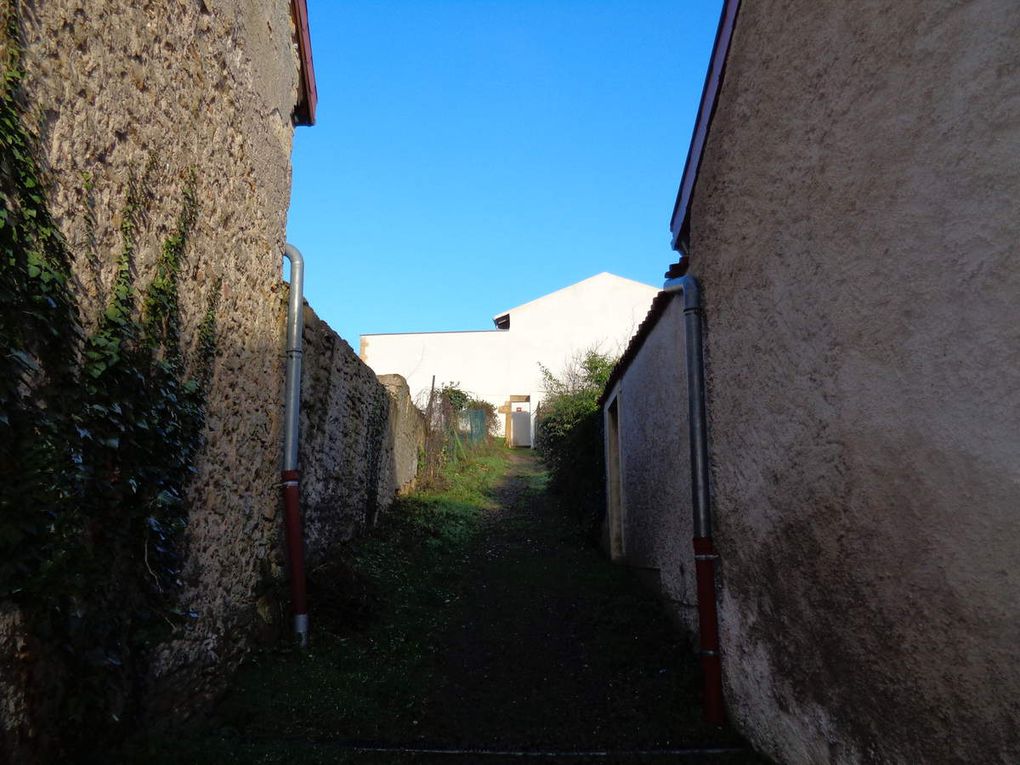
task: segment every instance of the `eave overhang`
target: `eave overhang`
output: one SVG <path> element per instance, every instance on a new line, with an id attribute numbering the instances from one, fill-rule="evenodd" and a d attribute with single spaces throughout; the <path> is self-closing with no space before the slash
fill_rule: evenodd
<path id="1" fill-rule="evenodd" d="M 314 126 L 317 101 L 317 93 L 312 56 L 306 0 L 292 0 L 291 5 L 297 40 L 300 64 L 299 83 L 299 94 L 293 117 L 295 125 Z"/>
<path id="2" fill-rule="evenodd" d="M 691 203 L 704 149 L 723 79 L 727 57 L 741 0 L 725 0 L 704 85 L 694 130 L 670 224 L 673 249 L 685 253 L 689 238 Z"/>

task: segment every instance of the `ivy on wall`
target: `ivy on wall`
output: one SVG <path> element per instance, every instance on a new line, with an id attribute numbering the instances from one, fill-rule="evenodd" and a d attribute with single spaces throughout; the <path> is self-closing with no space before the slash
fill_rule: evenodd
<path id="1" fill-rule="evenodd" d="M 87 334 L 72 290 L 71 255 L 48 207 L 42 174 L 26 123 L 16 12 L 10 3 L 0 13 L 3 24 L 3 91 L 0 100 L 0 600 L 18 605 L 36 647 L 30 660 L 50 668 L 32 690 L 36 703 L 61 719 L 61 748 L 87 750 L 128 720 L 137 700 L 143 656 L 193 616 L 179 602 L 183 531 L 187 522 L 186 490 L 201 439 L 205 399 L 215 353 L 218 284 L 214 286 L 198 332 L 195 352 L 189 363 L 182 348 L 179 282 L 199 208 L 194 171 L 186 176 L 173 231 L 162 243 L 153 279 L 141 291 L 136 284 L 134 256 L 153 201 L 154 159 L 134 175 L 124 207 L 120 229 L 121 245 L 115 282 L 95 330 Z"/>

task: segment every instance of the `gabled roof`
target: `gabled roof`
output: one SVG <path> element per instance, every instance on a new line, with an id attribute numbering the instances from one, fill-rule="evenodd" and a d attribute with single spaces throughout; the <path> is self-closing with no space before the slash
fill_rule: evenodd
<path id="1" fill-rule="evenodd" d="M 580 285 L 595 281 L 611 281 L 631 284 L 650 289 L 656 289 L 650 285 L 607 272 L 602 272 L 585 279 L 512 308 L 501 312 L 493 316 L 493 321 L 498 328 L 503 329 L 509 326 L 510 315 L 515 312 L 538 303 L 554 299 L 559 295 Z"/>

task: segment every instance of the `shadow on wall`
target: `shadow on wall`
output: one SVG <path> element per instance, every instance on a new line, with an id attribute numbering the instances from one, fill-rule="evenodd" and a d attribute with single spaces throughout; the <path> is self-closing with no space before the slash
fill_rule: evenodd
<path id="1" fill-rule="evenodd" d="M 180 592 L 172 593 L 183 622 L 162 637 L 140 639 L 137 624 L 127 623 L 108 639 L 131 650 L 114 668 L 100 668 L 107 684 L 101 705 L 123 721 L 89 733 L 70 720 L 58 726 L 68 688 L 88 682 L 65 652 L 34 632 L 16 602 L 0 602 L 0 741 L 4 750 L 32 761 L 34 752 L 60 752 L 72 741 L 91 734 L 97 747 L 114 740 L 136 724 L 192 716 L 216 696 L 229 673 L 257 639 L 285 634 L 287 604 L 265 595 L 280 588 L 285 569 L 279 475 L 282 452 L 283 373 L 286 285 L 281 284 L 272 299 L 280 343 L 268 345 L 243 332 L 228 290 L 222 305 L 203 442 L 195 458 L 195 474 L 188 488 L 188 525 L 185 531 Z M 339 336 L 306 307 L 300 454 L 307 556 L 312 565 L 329 548 L 371 526 L 399 492 L 413 485 L 424 428 L 423 414 L 414 407 L 402 377 L 382 383 Z M 111 597 L 140 576 L 112 565 L 108 587 Z M 193 337 L 184 337 L 185 356 L 194 361 Z"/>
<path id="2" fill-rule="evenodd" d="M 399 493 L 412 488 L 417 471 L 418 453 L 424 442 L 424 416 L 412 403 L 406 381 L 398 375 L 376 376 L 344 340 L 306 306 L 305 319 L 300 456 L 306 551 L 311 566 L 335 543 L 349 540 L 364 528 L 373 526 Z"/>

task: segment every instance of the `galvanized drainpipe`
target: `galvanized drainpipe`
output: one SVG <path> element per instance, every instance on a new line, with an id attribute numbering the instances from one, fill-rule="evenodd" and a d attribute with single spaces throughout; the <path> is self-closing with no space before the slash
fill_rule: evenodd
<path id="1" fill-rule="evenodd" d="M 294 630 L 298 644 L 302 647 L 307 646 L 309 625 L 304 562 L 304 545 L 300 507 L 298 456 L 301 380 L 303 320 L 303 257 L 296 247 L 288 243 L 285 248 L 284 257 L 290 260 L 291 268 L 287 331 L 284 440 L 282 480 L 285 520 L 285 535 L 289 564 L 291 601 Z"/>
<path id="2" fill-rule="evenodd" d="M 689 426 L 693 519 L 693 544 L 695 556 L 700 654 L 704 678 L 704 716 L 707 723 L 721 725 L 725 719 L 722 688 L 715 578 L 717 556 L 712 539 L 712 523 L 710 503 L 706 408 L 702 340 L 700 286 L 692 275 L 667 279 L 663 287 L 664 292 L 680 292 L 684 316 L 689 413 Z"/>

